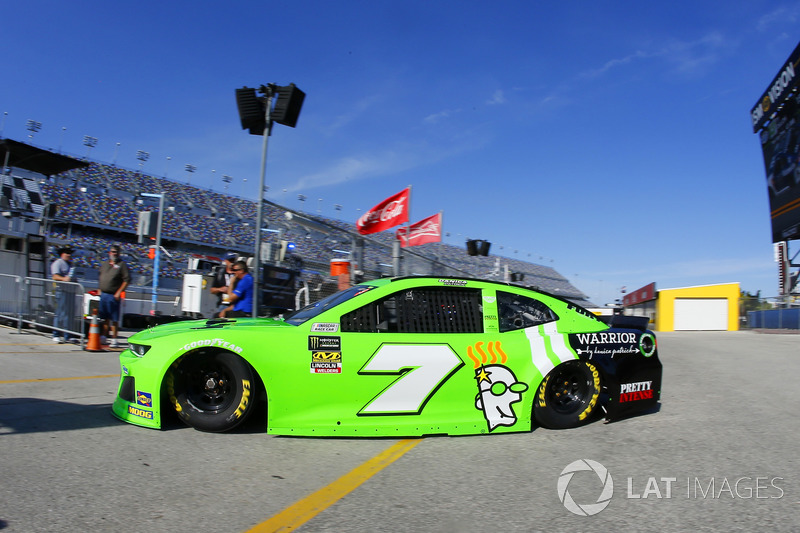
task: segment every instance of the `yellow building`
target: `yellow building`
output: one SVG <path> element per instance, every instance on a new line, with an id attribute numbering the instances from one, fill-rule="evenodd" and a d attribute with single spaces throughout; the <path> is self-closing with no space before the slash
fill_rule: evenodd
<path id="1" fill-rule="evenodd" d="M 649 297 L 632 299 L 625 307 L 625 314 L 650 316 L 652 326 L 657 331 L 737 331 L 739 327 L 739 302 L 740 290 L 739 283 L 724 283 L 711 285 L 655 290 L 655 284 L 651 284 L 633 293 L 644 292 Z"/>

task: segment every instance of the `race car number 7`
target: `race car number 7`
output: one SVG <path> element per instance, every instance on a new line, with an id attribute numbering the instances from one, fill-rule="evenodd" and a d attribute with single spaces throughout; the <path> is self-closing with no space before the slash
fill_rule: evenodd
<path id="1" fill-rule="evenodd" d="M 406 414 L 412 415 L 421 413 L 426 403 L 431 397 L 463 363 L 448 345 L 382 345 L 358 373 L 362 375 L 376 374 L 381 375 L 395 375 L 399 376 L 360 410 L 358 415 Z"/>

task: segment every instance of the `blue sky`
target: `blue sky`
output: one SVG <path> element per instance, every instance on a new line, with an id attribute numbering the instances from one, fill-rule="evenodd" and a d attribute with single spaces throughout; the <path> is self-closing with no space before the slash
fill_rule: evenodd
<path id="1" fill-rule="evenodd" d="M 746 291 L 777 294 L 777 267 L 773 260 L 765 173 L 758 138 L 751 131 L 749 111 L 800 40 L 799 1 L 564 2 L 560 3 L 447 1 L 257 2 L 74 2 L 31 0 L 3 5 L 4 81 L 0 85 L 4 137 L 27 141 L 26 120 L 42 122 L 33 144 L 138 169 L 137 149 L 150 153 L 144 171 L 186 182 L 186 164 L 196 166 L 191 183 L 224 192 L 223 174 L 234 178 L 227 192 L 256 199 L 262 140 L 241 130 L 233 92 L 237 87 L 295 83 L 307 96 L 296 129 L 276 125 L 270 140 L 266 180 L 269 199 L 354 222 L 361 212 L 410 184 L 412 222 L 443 210 L 446 242 L 461 246 L 467 238 L 490 240 L 493 253 L 553 266 L 599 305 L 655 280 L 659 289 L 738 281 Z M 82 143 L 86 134 L 99 140 L 91 151 Z"/>

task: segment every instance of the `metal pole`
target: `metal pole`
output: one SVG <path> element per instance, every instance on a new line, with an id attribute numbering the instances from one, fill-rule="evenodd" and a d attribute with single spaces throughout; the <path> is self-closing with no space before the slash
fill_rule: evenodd
<path id="1" fill-rule="evenodd" d="M 160 194 L 159 207 L 159 212 L 156 237 L 156 245 L 154 257 L 153 268 L 152 299 L 152 306 L 151 315 L 156 316 L 158 294 L 159 278 L 160 258 L 161 238 L 165 199 L 165 194 L 162 190 Z"/>
<path id="2" fill-rule="evenodd" d="M 256 218 L 255 245 L 253 264 L 253 305 L 252 314 L 253 318 L 258 317 L 261 292 L 260 287 L 261 242 L 263 216 L 265 177 L 267 158 L 268 141 L 271 130 L 271 121 L 270 114 L 272 102 L 273 92 L 271 87 L 267 86 L 267 94 L 265 116 L 265 127 L 263 135 L 262 158 L 260 177 L 258 191 L 258 198 Z"/>

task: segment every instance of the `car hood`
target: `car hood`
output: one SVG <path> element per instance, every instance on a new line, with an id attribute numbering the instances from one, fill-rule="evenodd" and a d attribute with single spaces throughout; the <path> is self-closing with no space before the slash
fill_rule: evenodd
<path id="1" fill-rule="evenodd" d="M 136 343 L 148 343 L 167 336 L 195 331 L 199 332 L 207 330 L 222 330 L 226 331 L 239 330 L 247 330 L 255 328 L 296 327 L 281 320 L 269 318 L 232 318 L 230 319 L 217 319 L 182 321 L 164 324 L 138 332 L 129 338 L 129 342 Z"/>

